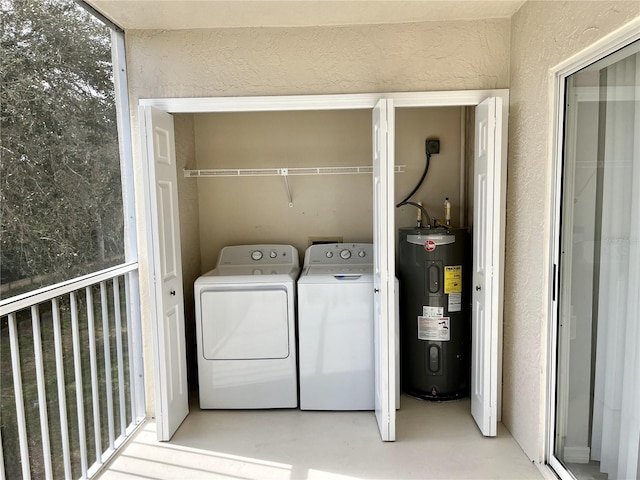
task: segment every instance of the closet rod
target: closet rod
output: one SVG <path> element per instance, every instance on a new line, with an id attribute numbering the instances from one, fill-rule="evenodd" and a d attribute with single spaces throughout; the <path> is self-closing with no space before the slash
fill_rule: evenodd
<path id="1" fill-rule="evenodd" d="M 369 174 L 373 173 L 373 166 L 349 166 L 347 167 L 304 167 L 282 168 L 248 169 L 212 169 L 184 170 L 184 177 L 217 177 L 250 176 L 263 176 L 324 175 L 335 174 L 339 175 L 346 174 Z M 405 165 L 397 165 L 395 168 L 395 173 L 404 173 Z"/>

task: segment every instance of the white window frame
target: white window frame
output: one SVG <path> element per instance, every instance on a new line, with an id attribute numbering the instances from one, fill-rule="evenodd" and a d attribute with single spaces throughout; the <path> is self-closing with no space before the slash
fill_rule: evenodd
<path id="1" fill-rule="evenodd" d="M 112 65 L 114 80 L 116 111 L 121 171 L 124 232 L 125 263 L 139 261 L 138 250 L 138 241 L 135 200 L 135 190 L 131 119 L 131 115 L 128 92 L 125 39 L 124 32 L 119 29 L 112 28 Z M 131 277 L 130 292 L 130 313 L 133 327 L 132 336 L 135 363 L 132 367 L 135 373 L 136 384 L 131 386 L 136 392 L 136 416 L 141 419 L 146 413 L 143 358 L 139 269 Z"/>
<path id="2" fill-rule="evenodd" d="M 554 455 L 556 410 L 555 405 L 556 396 L 558 331 L 557 327 L 559 319 L 558 312 L 560 287 L 559 282 L 561 217 L 565 110 L 566 81 L 569 76 L 640 39 L 640 17 L 639 17 L 551 69 L 550 86 L 553 96 L 553 105 L 551 129 L 550 156 L 552 163 L 551 189 L 553 193 L 550 206 L 551 211 L 549 241 L 551 249 L 547 266 L 547 330 L 546 369 L 545 434 L 541 437 L 545 463 L 563 480 L 575 480 Z"/>

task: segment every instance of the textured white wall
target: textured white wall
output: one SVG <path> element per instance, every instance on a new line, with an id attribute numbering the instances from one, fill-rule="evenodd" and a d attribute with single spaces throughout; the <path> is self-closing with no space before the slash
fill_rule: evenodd
<path id="1" fill-rule="evenodd" d="M 339 93 L 502 88 L 508 86 L 508 57 L 509 23 L 507 19 L 495 20 L 343 27 L 234 29 L 173 31 L 131 31 L 126 34 L 131 97 L 137 105 L 137 98 Z"/>
<path id="2" fill-rule="evenodd" d="M 444 201 L 447 196 L 451 203 L 451 220 L 454 227 L 460 227 L 460 198 L 461 156 L 466 153 L 461 151 L 461 136 L 463 132 L 461 121 L 465 109 L 457 107 L 442 107 L 440 108 L 395 108 L 395 161 L 397 165 L 406 165 L 405 173 L 395 175 L 395 183 L 396 203 L 402 200 L 414 189 L 424 170 L 426 161 L 425 144 L 426 138 L 436 138 L 440 140 L 440 153 L 432 156 L 428 173 L 422 185 L 410 199 L 414 202 L 421 202 L 431 217 L 444 221 Z M 414 226 L 416 222 L 416 207 L 404 206 L 396 210 L 395 219 L 396 228 Z"/>
<path id="3" fill-rule="evenodd" d="M 153 389 L 152 351 L 147 276 L 147 233 L 144 225 L 142 167 L 139 153 L 140 149 L 137 105 L 141 98 L 310 94 L 481 89 L 504 88 L 508 86 L 509 70 L 509 21 L 505 19 L 494 20 L 445 22 L 429 22 L 371 26 L 296 28 L 253 28 L 171 31 L 126 31 L 126 39 L 129 91 L 132 113 L 136 191 L 139 225 L 142 316 L 148 414 L 153 415 L 155 408 Z"/>
<path id="4" fill-rule="evenodd" d="M 235 244 L 281 243 L 294 245 L 302 258 L 311 237 L 338 236 L 349 242 L 372 242 L 372 184 L 370 175 L 325 175 L 321 176 L 291 176 L 288 180 L 294 206 L 290 209 L 283 177 L 199 178 L 201 264 L 203 272 L 213 268 L 222 247 Z M 346 111 L 221 113 L 196 115 L 196 136 L 197 168 L 265 168 L 370 165 L 372 156 L 371 135 L 371 112 L 367 110 Z"/>
<path id="5" fill-rule="evenodd" d="M 552 113 L 550 82 L 550 69 L 584 49 L 599 39 L 640 15 L 640 2 L 608 1 L 573 1 L 565 2 L 529 1 L 511 19 L 509 160 L 508 172 L 503 372 L 503 422 L 530 458 L 539 462 L 543 457 L 542 436 L 544 431 L 546 322 L 548 281 L 546 267 L 549 258 L 550 208 L 552 195 L 550 150 Z"/>

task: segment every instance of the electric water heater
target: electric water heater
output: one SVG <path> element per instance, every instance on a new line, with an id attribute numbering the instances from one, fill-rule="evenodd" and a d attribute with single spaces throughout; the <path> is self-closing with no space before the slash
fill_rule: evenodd
<path id="1" fill-rule="evenodd" d="M 399 230 L 400 329 L 401 333 L 401 378 L 403 391 L 411 395 L 426 399 L 445 400 L 463 397 L 468 394 L 470 371 L 470 300 L 469 281 L 471 273 L 469 245 L 469 234 L 468 230 L 443 227 L 427 228 L 403 228 Z"/>

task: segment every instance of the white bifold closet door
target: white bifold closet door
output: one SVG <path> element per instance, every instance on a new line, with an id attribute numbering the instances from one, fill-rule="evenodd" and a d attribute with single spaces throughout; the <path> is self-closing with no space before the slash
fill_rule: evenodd
<path id="1" fill-rule="evenodd" d="M 375 414 L 382 441 L 395 441 L 396 396 L 395 391 L 396 360 L 395 351 L 395 274 L 394 177 L 393 139 L 394 125 L 393 100 L 383 99 L 376 104 L 373 113 L 373 171 L 374 253 L 374 351 L 375 373 Z"/>
<path id="2" fill-rule="evenodd" d="M 173 116 L 152 107 L 141 107 L 140 112 L 142 126 L 141 131 L 146 133 L 146 149 L 149 162 L 153 167 L 148 170 L 145 183 L 150 196 L 157 201 L 151 202 L 149 216 L 150 255 L 155 265 L 155 289 L 151 294 L 154 307 L 152 322 L 154 341 L 154 354 L 157 364 L 155 369 L 156 411 L 157 438 L 161 441 L 169 441 L 188 413 L 188 390 L 186 366 L 185 332 L 180 235 L 178 211 L 177 176 Z"/>
<path id="3" fill-rule="evenodd" d="M 471 401 L 472 414 L 483 435 L 494 437 L 497 433 L 498 407 L 499 328 L 502 297 L 501 276 L 503 257 L 501 237 L 503 233 L 504 178 L 505 172 L 501 161 L 502 131 L 502 103 L 500 98 L 491 97 L 485 100 L 476 107 L 475 123 L 474 176 L 473 276 L 472 303 Z"/>

